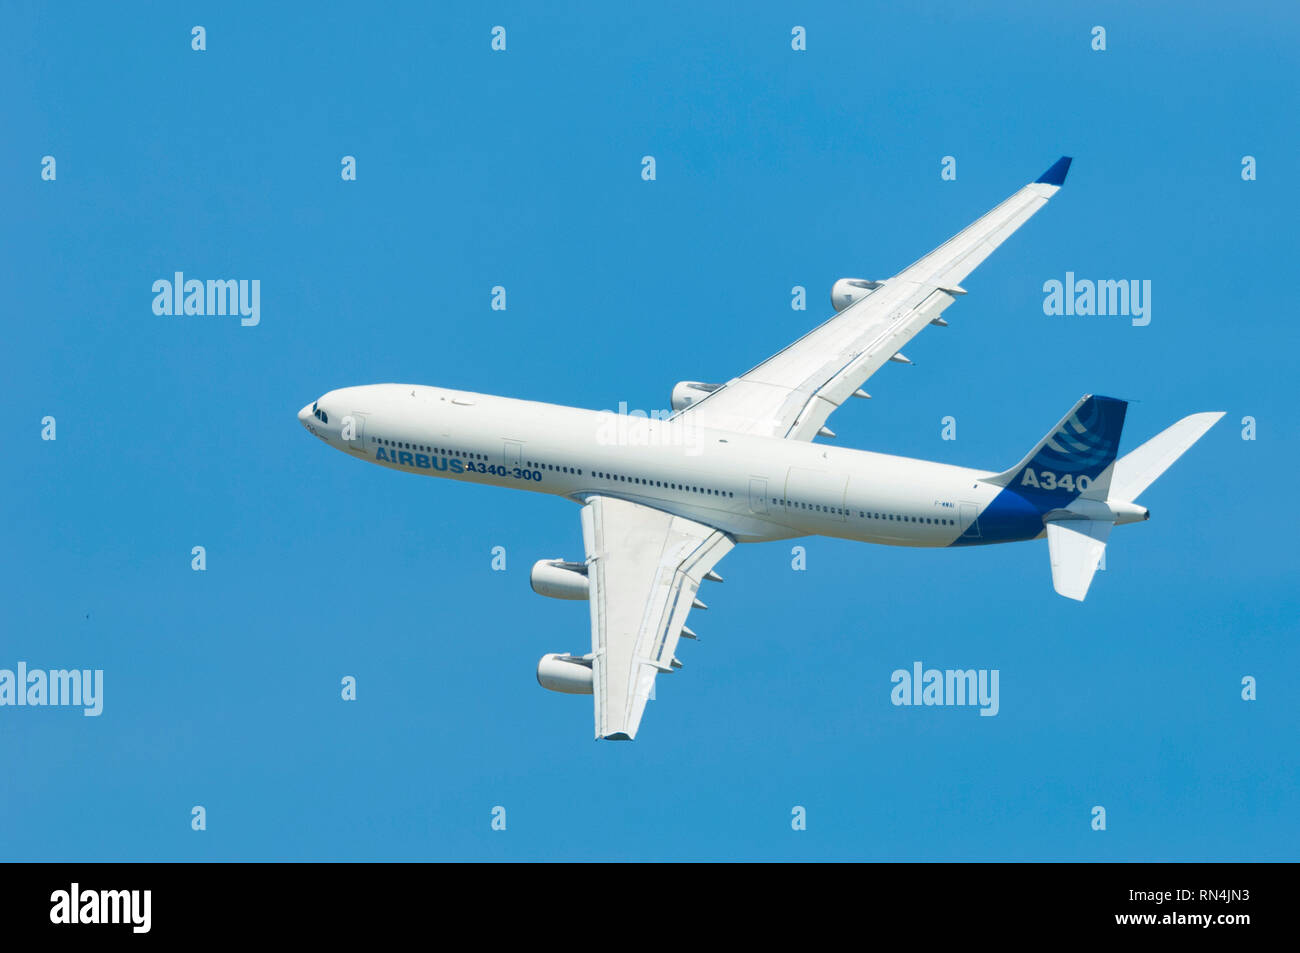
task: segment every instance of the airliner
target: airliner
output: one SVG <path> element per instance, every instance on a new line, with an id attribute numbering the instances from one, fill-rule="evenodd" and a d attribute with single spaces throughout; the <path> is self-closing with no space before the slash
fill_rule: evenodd
<path id="1" fill-rule="evenodd" d="M 976 469 L 832 446 L 815 438 L 834 438 L 826 420 L 841 405 L 869 396 L 861 386 L 888 362 L 910 363 L 900 349 L 927 326 L 947 326 L 941 313 L 966 292 L 959 283 L 1060 190 L 1072 160 L 1063 156 L 1044 173 L 929 254 L 887 280 L 839 279 L 831 288 L 834 316 L 747 372 L 724 383 L 682 381 L 671 390 L 671 414 L 635 417 L 423 385 L 386 383 L 333 389 L 302 409 L 297 416 L 308 431 L 339 451 L 392 470 L 558 496 L 579 503 L 584 552 L 581 559 L 543 558 L 531 568 L 531 586 L 539 595 L 590 602 L 591 652 L 545 654 L 538 664 L 537 681 L 552 692 L 593 695 L 596 739 L 632 740 L 659 674 L 679 669 L 678 643 L 696 636 L 686 623 L 704 581 L 722 581 L 714 567 L 737 544 L 822 535 L 895 546 L 930 547 L 974 546 L 1047 538 L 1053 588 L 1068 599 L 1084 600 L 1113 527 L 1149 519 L 1138 496 L 1224 414 L 1193 413 L 1122 457 L 1116 455 L 1128 402 L 1111 397 L 1085 394 L 1021 460 L 1005 470 Z"/>

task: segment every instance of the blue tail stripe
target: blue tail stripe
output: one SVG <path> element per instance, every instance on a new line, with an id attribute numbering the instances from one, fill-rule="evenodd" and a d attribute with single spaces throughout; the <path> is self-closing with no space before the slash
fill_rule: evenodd
<path id="1" fill-rule="evenodd" d="M 1116 457 L 1127 408 L 1127 401 L 1101 396 L 1090 396 L 1043 441 L 1032 458 L 1015 472 L 1001 491 L 980 513 L 977 521 L 951 545 L 968 545 L 1035 538 L 1043 531 L 1043 516 L 1049 511 L 1067 506 L 1098 479 Z"/>

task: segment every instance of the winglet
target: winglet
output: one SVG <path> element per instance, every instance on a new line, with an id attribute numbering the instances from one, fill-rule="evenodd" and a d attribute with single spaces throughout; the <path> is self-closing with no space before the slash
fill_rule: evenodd
<path id="1" fill-rule="evenodd" d="M 1072 161 L 1072 157 L 1063 156 L 1034 182 L 1058 186 L 1063 185 Z"/>

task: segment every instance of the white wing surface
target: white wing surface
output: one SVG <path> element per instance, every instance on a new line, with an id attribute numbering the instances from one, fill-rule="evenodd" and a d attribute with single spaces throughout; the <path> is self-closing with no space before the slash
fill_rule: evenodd
<path id="1" fill-rule="evenodd" d="M 1030 183 L 938 248 L 886 281 L 821 325 L 753 369 L 697 401 L 686 411 L 697 425 L 753 434 L 812 441 L 833 411 L 852 396 L 866 380 L 963 293 L 960 283 L 1060 189 L 1072 160 L 1064 156 L 1037 180 Z"/>
<path id="2" fill-rule="evenodd" d="M 678 668 L 674 653 L 702 579 L 735 544 L 729 536 L 709 526 L 625 500 L 594 495 L 582 508 L 582 525 L 586 553 L 592 636 L 592 664 L 596 738 L 628 740 L 634 738 L 657 675 Z"/>

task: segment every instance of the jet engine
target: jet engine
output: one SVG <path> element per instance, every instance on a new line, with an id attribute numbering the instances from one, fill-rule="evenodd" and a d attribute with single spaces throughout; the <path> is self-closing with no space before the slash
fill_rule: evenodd
<path id="1" fill-rule="evenodd" d="M 717 384 L 689 381 L 677 382 L 671 393 L 671 406 L 674 411 L 680 411 L 708 395 L 723 385 Z"/>
<path id="2" fill-rule="evenodd" d="M 590 661 L 582 658 L 560 653 L 548 653 L 540 659 L 537 670 L 537 680 L 542 687 L 551 691 L 569 694 L 585 694 L 589 695 L 593 693 L 593 674 Z"/>
<path id="3" fill-rule="evenodd" d="M 585 563 L 568 562 L 561 559 L 543 559 L 535 563 L 530 572 L 530 584 L 534 592 L 552 598 L 570 600 L 587 600 L 589 596 L 589 585 Z"/>
<path id="4" fill-rule="evenodd" d="M 884 282 L 850 278 L 841 278 L 833 284 L 831 292 L 831 300 L 835 311 L 840 312 L 884 285 Z"/>

